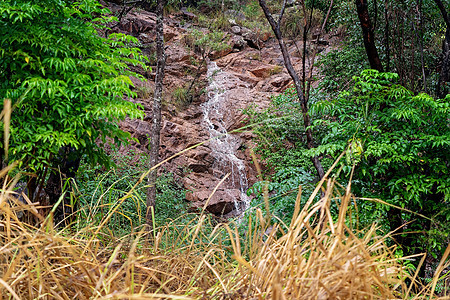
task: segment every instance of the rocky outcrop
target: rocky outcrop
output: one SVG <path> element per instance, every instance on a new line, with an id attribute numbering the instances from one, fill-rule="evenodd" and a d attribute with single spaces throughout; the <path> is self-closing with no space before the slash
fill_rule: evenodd
<path id="1" fill-rule="evenodd" d="M 206 76 L 206 67 L 201 69 L 200 88 L 207 92 L 199 95 L 187 103 L 177 103 L 177 95 L 194 77 L 198 67 L 192 64 L 199 59 L 193 48 L 186 47 L 186 22 L 195 22 L 196 16 L 182 9 L 180 17 L 184 19 L 182 27 L 176 16 L 167 16 L 165 25 L 166 49 L 167 58 L 164 97 L 164 106 L 160 153 L 161 159 L 169 159 L 159 172 L 173 172 L 188 191 L 186 198 L 193 206 L 202 207 L 207 203 L 206 210 L 217 215 L 228 215 L 242 207 L 242 192 L 236 183 L 235 168 L 220 161 L 215 153 L 217 147 L 210 140 L 212 130 L 225 130 L 233 136 L 233 150 L 237 159 L 243 162 L 248 187 L 256 181 L 256 172 L 251 161 L 250 151 L 252 134 L 248 132 L 232 132 L 244 125 L 245 119 L 242 111 L 250 105 L 266 106 L 271 96 L 281 92 L 289 86 L 291 80 L 283 66 L 283 61 L 276 41 L 270 39 L 270 34 L 261 34 L 237 25 L 233 26 L 228 34 L 230 49 L 222 53 L 215 53 L 213 57 L 224 78 L 220 83 L 223 98 L 220 107 L 222 114 L 216 116 L 213 111 L 209 115 L 209 122 L 205 121 L 205 104 L 211 96 L 211 91 L 208 87 L 214 79 L 214 75 Z M 148 138 L 152 116 L 151 108 L 152 98 L 151 94 L 153 74 L 145 74 L 150 80 L 145 83 L 133 79 L 139 96 L 135 101 L 143 105 L 146 117 L 142 120 L 130 120 L 122 123 L 121 128 L 129 132 L 136 139 L 131 145 L 139 151 L 148 152 Z M 151 13 L 143 11 L 131 11 L 115 30 L 137 36 L 144 46 L 143 52 L 151 56 L 156 16 Z M 301 62 L 300 57 L 292 56 L 293 63 L 299 70 Z M 227 16 L 234 19 L 241 18 L 241 14 L 230 11 Z M 219 184 L 227 173 L 232 173 L 220 186 Z M 295 52 L 298 47 L 291 46 L 290 51 Z M 212 196 L 213 189 L 218 189 Z M 151 91 L 146 95 L 145 90 Z"/>

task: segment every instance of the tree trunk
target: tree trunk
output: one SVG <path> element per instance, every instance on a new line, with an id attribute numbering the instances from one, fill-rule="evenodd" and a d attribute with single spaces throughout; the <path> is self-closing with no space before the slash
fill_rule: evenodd
<path id="1" fill-rule="evenodd" d="M 446 95 L 450 93 L 450 27 L 447 27 L 445 38 L 443 42 L 442 51 L 442 62 L 438 88 L 438 97 L 444 99 Z"/>
<path id="2" fill-rule="evenodd" d="M 388 73 L 390 70 L 390 43 L 389 36 L 390 28 L 389 17 L 390 19 L 388 8 L 388 0 L 385 0 L 384 6 L 385 5 L 384 11 L 385 21 L 385 26 L 384 33 L 385 37 L 386 53 L 385 51 L 386 59 L 386 69 Z"/>
<path id="3" fill-rule="evenodd" d="M 437 92 L 439 98 L 444 98 L 450 91 L 450 85 L 449 87 L 450 79 L 450 18 L 441 0 L 435 0 L 436 3 L 440 10 L 445 22 L 447 27 L 445 37 L 443 42 L 442 51 L 442 56 L 441 71 L 438 85 Z"/>
<path id="4" fill-rule="evenodd" d="M 363 34 L 363 38 L 364 44 L 368 58 L 371 68 L 379 71 L 383 73 L 383 67 L 380 59 L 378 53 L 375 43 L 374 29 L 371 22 L 368 10 L 368 5 L 367 0 L 355 0 L 358 15 Z"/>
<path id="5" fill-rule="evenodd" d="M 156 29 L 156 43 L 157 65 L 155 80 L 155 89 L 153 105 L 153 116 L 150 135 L 151 137 L 150 147 L 149 168 L 154 168 L 159 161 L 160 138 L 161 122 L 161 107 L 163 87 L 163 83 L 165 64 L 164 39 L 163 34 L 163 18 L 164 0 L 158 0 L 156 14 L 157 14 Z M 157 175 L 156 168 L 149 173 L 148 180 L 148 184 L 146 204 L 147 203 L 146 220 L 151 230 L 153 227 L 153 217 L 152 212 L 154 210 L 156 199 L 156 186 L 155 186 Z"/>
<path id="6" fill-rule="evenodd" d="M 52 207 L 56 205 L 60 199 L 63 193 L 63 188 L 67 180 L 75 177 L 80 164 L 81 157 L 72 147 L 62 147 L 59 152 L 59 156 L 56 160 L 56 167 L 51 171 L 44 189 L 49 197 L 49 203 Z M 75 219 L 75 214 L 77 210 L 77 202 L 71 203 L 70 199 L 70 195 L 66 194 L 62 200 L 57 206 L 53 216 L 54 224 L 60 227 L 70 225 Z M 38 188 L 33 181 L 30 192 L 32 196 L 35 193 L 39 194 Z"/>
<path id="7" fill-rule="evenodd" d="M 422 90 L 426 93 L 427 93 L 426 74 L 425 70 L 424 51 L 423 37 L 424 37 L 423 23 L 422 4 L 422 0 L 416 0 L 416 8 L 419 18 L 419 44 L 420 50 L 421 68 L 423 85 Z"/>
<path id="8" fill-rule="evenodd" d="M 308 105 L 307 101 L 304 96 L 302 88 L 302 83 L 291 62 L 290 56 L 281 34 L 280 25 L 283 15 L 285 8 L 285 1 L 281 12 L 279 18 L 278 22 L 275 21 L 272 15 L 269 11 L 267 6 L 265 0 L 259 0 L 259 4 L 271 26 L 274 33 L 278 41 L 282 54 L 286 68 L 294 83 L 296 90 L 301 106 L 304 126 L 306 130 L 307 148 L 311 149 L 315 147 L 311 128 L 311 122 L 308 111 Z M 312 159 L 313 164 L 317 171 L 318 175 L 320 179 L 325 175 L 324 171 L 320 161 L 318 157 L 314 156 Z"/>

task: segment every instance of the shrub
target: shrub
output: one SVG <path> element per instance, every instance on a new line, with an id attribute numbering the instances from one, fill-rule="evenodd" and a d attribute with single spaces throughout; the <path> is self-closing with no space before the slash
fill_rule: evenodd
<path id="1" fill-rule="evenodd" d="M 303 29 L 305 18 L 309 22 L 308 26 L 310 30 L 317 27 L 321 25 L 323 14 L 319 10 L 315 9 L 311 10 L 312 9 L 306 9 L 306 16 L 304 15 L 304 11 L 299 7 L 295 7 L 285 14 L 282 20 L 281 29 L 284 36 L 295 39 L 299 39 L 303 37 Z"/>
<path id="2" fill-rule="evenodd" d="M 102 147 L 108 136 L 116 143 L 125 142 L 129 135 L 118 128 L 118 121 L 129 117 L 133 118 L 142 117 L 142 112 L 137 104 L 124 100 L 124 97 L 136 97 L 130 88 L 133 84 L 128 76 L 143 77 L 127 69 L 129 64 L 146 68 L 139 50 L 131 47 L 138 44 L 138 39 L 120 34 L 112 34 L 105 38 L 97 32 L 106 28 L 104 24 L 116 19 L 102 16 L 110 12 L 102 7 L 97 1 L 89 0 L 80 2 L 51 0 L 37 1 L 20 0 L 16 1 L 6 0 L 0 2 L 0 83 L 0 99 L 7 98 L 11 99 L 15 108 L 11 123 L 11 133 L 10 156 L 12 160 L 18 160 L 29 171 L 43 174 L 46 167 L 58 168 L 54 162 L 64 147 L 75 149 L 79 155 L 87 155 L 92 163 L 108 163 L 108 158 Z"/>
<path id="3" fill-rule="evenodd" d="M 424 93 L 416 95 L 397 83 L 398 75 L 390 73 L 380 73 L 367 69 L 358 77 L 354 77 L 354 87 L 348 92 L 343 92 L 330 101 L 322 94 L 312 94 L 310 114 L 315 121 L 312 127 L 318 146 L 311 150 L 307 150 L 299 105 L 295 100 L 295 90 L 289 89 L 283 94 L 273 98 L 269 108 L 260 112 L 250 108 L 246 111 L 252 122 L 258 124 L 255 128 L 257 149 L 269 168 L 268 174 L 271 181 L 268 188 L 283 186 L 295 188 L 290 182 L 301 183 L 307 186 L 315 180 L 309 175 L 313 169 L 309 157 L 318 155 L 326 169 L 345 150 L 350 149 L 347 153 L 346 162 L 335 175 L 338 179 L 349 175 L 352 166 L 356 165 L 353 181 L 354 193 L 363 197 L 379 198 L 383 201 L 358 201 L 359 221 L 353 225 L 365 226 L 377 221 L 384 231 L 396 230 L 402 225 L 401 233 L 396 240 L 403 246 L 406 253 L 428 252 L 436 258 L 449 240 L 450 212 L 448 205 L 450 198 L 450 182 L 448 171 L 450 160 L 449 96 L 445 99 L 435 99 Z M 274 207 L 288 205 L 287 211 L 292 211 L 293 196 L 275 192 Z M 261 194 L 261 183 L 251 189 Z M 286 211 L 280 211 L 279 217 L 287 218 Z M 407 232 L 420 232 L 419 236 Z"/>
<path id="4" fill-rule="evenodd" d="M 149 98 L 153 97 L 154 91 L 153 87 L 147 84 L 139 86 L 138 85 L 136 93 L 138 98 L 151 99 Z"/>
<path id="5" fill-rule="evenodd" d="M 283 71 L 283 67 L 279 65 L 277 65 L 271 69 L 270 70 L 269 72 L 270 76 L 281 73 Z"/>
<path id="6" fill-rule="evenodd" d="M 243 8 L 242 12 L 243 12 L 246 18 L 246 19 L 253 20 L 258 20 L 264 17 L 263 12 L 260 6 L 259 5 L 258 1 L 249 1 Z"/>
<path id="7" fill-rule="evenodd" d="M 77 184 L 79 193 L 78 198 L 81 205 L 79 221 L 81 227 L 94 224 L 98 224 L 109 214 L 116 209 L 106 227 L 118 236 L 125 235 L 135 231 L 141 225 L 145 223 L 146 203 L 146 187 L 144 183 L 139 184 L 134 190 L 133 187 L 145 171 L 147 159 L 145 153 L 136 153 L 131 150 L 127 156 L 114 155 L 115 166 L 107 172 L 102 166 L 91 167 L 85 162 L 79 167 Z M 185 200 L 185 191 L 182 187 L 178 186 L 171 173 L 164 173 L 158 177 L 156 184 L 157 188 L 157 194 L 155 210 L 155 221 L 157 226 L 161 226 L 187 213 L 187 204 Z M 127 193 L 132 190 L 131 194 Z"/>
<path id="8" fill-rule="evenodd" d="M 405 209 L 401 211 L 389 206 L 371 205 L 371 209 L 363 215 L 367 217 L 374 213 L 381 216 L 391 230 L 410 222 L 402 232 L 417 231 L 423 233 L 417 236 L 402 236 L 397 239 L 410 253 L 427 251 L 434 256 L 441 252 L 448 239 L 450 224 L 450 211 L 448 207 L 450 200 L 450 179 L 448 166 L 450 162 L 450 130 L 448 119 L 450 113 L 449 94 L 446 99 L 434 99 L 429 95 L 422 93 L 415 95 L 410 91 L 397 83 L 398 75 L 391 73 L 380 73 L 374 70 L 365 70 L 359 76 L 354 78 L 354 87 L 351 91 L 342 93 L 332 101 L 324 100 L 317 103 L 313 110 L 323 116 L 315 122 L 314 126 L 324 126 L 324 135 L 320 138 L 321 145 L 308 154 L 335 157 L 349 146 L 352 152 L 343 168 L 343 173 L 348 173 L 352 165 L 356 164 L 354 189 L 357 194 L 369 197 L 378 197 L 390 204 Z M 375 220 L 368 218 L 369 222 Z"/>

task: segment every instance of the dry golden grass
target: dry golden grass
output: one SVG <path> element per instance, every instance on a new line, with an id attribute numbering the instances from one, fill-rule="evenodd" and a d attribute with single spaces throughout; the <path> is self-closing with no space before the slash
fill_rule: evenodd
<path id="1" fill-rule="evenodd" d="M 344 194 L 340 196 L 332 179 L 323 179 L 304 207 L 300 207 L 300 191 L 290 227 L 284 231 L 282 226 L 269 223 L 270 217 L 259 210 L 241 222 L 248 221 L 247 230 L 244 237 L 232 223 L 213 225 L 210 217 L 203 213 L 187 224 L 180 226 L 172 223 L 153 231 L 151 238 L 143 231 L 122 238 L 106 237 L 102 228 L 109 219 L 107 215 L 101 225 L 74 232 L 69 228 L 57 230 L 53 227 L 51 217 L 40 216 L 34 205 L 26 205 L 16 200 L 13 188 L 16 182 L 6 176 L 11 167 L 0 172 L 3 184 L 0 196 L 0 299 L 285 299 L 420 299 L 439 298 L 433 293 L 442 270 L 449 267 L 448 258 L 450 246 L 437 269 L 434 281 L 427 287 L 417 287 L 421 292 L 412 294 L 411 287 L 405 284 L 405 278 L 415 281 L 406 271 L 401 259 L 394 256 L 394 247 L 388 247 L 385 243 L 387 236 L 378 236 L 375 226 L 358 233 L 347 225 L 349 206 L 353 197 L 348 186 Z M 20 209 L 34 216 L 37 224 L 35 228 L 18 219 L 17 213 Z M 333 200 L 339 204 L 339 217 L 334 221 L 329 210 Z M 315 200 L 321 192 L 320 201 Z"/>
<path id="2" fill-rule="evenodd" d="M 374 226 L 364 232 L 355 232 L 345 225 L 346 209 L 352 194 L 348 193 L 339 198 L 341 212 L 338 221 L 332 220 L 329 208 L 330 202 L 335 201 L 333 181 L 328 180 L 324 198 L 314 204 L 314 194 L 304 208 L 300 209 L 298 200 L 292 224 L 285 233 L 276 225 L 268 226 L 267 219 L 258 209 L 255 221 L 250 218 L 245 240 L 239 239 L 237 228 L 227 224 L 219 224 L 213 229 L 208 217 L 203 214 L 189 223 L 179 227 L 171 224 L 157 230 L 150 244 L 143 232 L 120 239 L 100 239 L 101 228 L 87 228 L 82 231 L 70 233 L 70 229 L 55 231 L 49 218 L 36 229 L 18 220 L 13 209 L 25 209 L 23 204 L 15 205 L 11 190 L 6 189 L 1 195 L 0 206 L 1 218 L 0 277 L 0 295 L 5 299 L 160 299 L 186 299 L 208 297 L 220 299 L 390 299 L 406 298 L 409 291 L 403 280 L 409 277 L 400 260 L 394 256 L 394 248 L 385 246 L 385 236 L 378 236 Z M 430 287 L 414 297 L 418 299 L 432 294 Z M 447 261 L 438 271 L 449 266 Z"/>

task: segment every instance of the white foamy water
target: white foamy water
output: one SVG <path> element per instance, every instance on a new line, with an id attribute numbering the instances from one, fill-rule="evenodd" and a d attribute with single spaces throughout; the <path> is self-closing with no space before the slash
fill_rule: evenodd
<path id="1" fill-rule="evenodd" d="M 202 106 L 204 125 L 207 129 L 211 138 L 213 138 L 209 143 L 212 151 L 211 155 L 215 158 L 214 169 L 217 170 L 214 175 L 219 179 L 225 174 L 231 173 L 230 177 L 224 184 L 223 189 L 238 189 L 240 192 L 240 204 L 238 200 L 234 198 L 237 214 L 241 214 L 244 210 L 248 208 L 250 200 L 246 193 L 248 188 L 248 183 L 244 161 L 238 158 L 236 155 L 241 142 L 239 137 L 228 133 L 224 121 L 224 116 L 230 112 L 225 111 L 227 98 L 227 92 L 224 88 L 229 80 L 229 74 L 218 67 L 215 62 L 208 62 L 207 67 L 207 77 L 209 81 L 207 89 L 207 100 Z"/>

